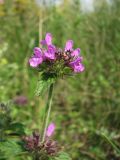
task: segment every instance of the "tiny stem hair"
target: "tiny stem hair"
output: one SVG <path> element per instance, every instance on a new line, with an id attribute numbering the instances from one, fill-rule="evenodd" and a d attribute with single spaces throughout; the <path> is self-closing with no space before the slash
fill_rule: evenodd
<path id="1" fill-rule="evenodd" d="M 45 110 L 45 114 L 44 123 L 43 121 L 44 125 L 43 129 L 42 142 L 46 141 L 45 140 L 46 132 L 48 126 L 51 109 L 52 103 L 53 89 L 53 85 L 54 87 L 53 83 L 52 83 L 49 88 L 48 98 Z"/>

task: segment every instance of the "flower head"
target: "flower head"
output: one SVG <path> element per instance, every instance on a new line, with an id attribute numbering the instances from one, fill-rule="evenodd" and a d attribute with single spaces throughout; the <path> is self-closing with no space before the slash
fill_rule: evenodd
<path id="1" fill-rule="evenodd" d="M 24 147 L 27 151 L 31 153 L 31 152 L 36 154 L 37 152 L 39 156 L 39 153 L 41 153 L 41 156 L 46 154 L 46 155 L 50 155 L 51 156 L 56 155 L 60 148 L 58 145 L 58 143 L 54 140 L 52 140 L 49 136 L 45 138 L 45 140 L 46 141 L 42 142 L 41 137 L 38 131 L 34 131 L 32 135 L 28 136 L 24 136 L 23 135 L 22 140 L 24 143 Z M 50 135 L 53 132 L 54 124 L 50 124 L 48 128 L 49 132 Z"/>
<path id="2" fill-rule="evenodd" d="M 74 72 L 74 73 L 83 72 L 84 70 L 84 66 L 82 63 L 82 58 L 80 55 L 80 48 L 74 49 L 73 46 L 73 40 L 68 40 L 65 45 L 64 49 L 58 48 L 52 43 L 52 37 L 51 33 L 47 33 L 45 37 L 45 39 L 40 42 L 42 44 L 42 48 L 37 47 L 36 46 L 34 50 L 34 54 L 29 60 L 30 66 L 34 67 L 35 68 L 39 68 L 39 71 L 42 71 L 42 73 L 54 74 L 57 78 L 58 77 L 65 75 L 70 74 Z"/>

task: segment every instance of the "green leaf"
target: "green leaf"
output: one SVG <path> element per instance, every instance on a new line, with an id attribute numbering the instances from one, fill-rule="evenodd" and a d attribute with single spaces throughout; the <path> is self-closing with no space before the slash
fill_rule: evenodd
<path id="1" fill-rule="evenodd" d="M 21 123 L 15 122 L 17 123 L 12 123 L 9 128 L 11 130 L 17 134 L 17 135 L 21 135 L 25 134 L 24 127 L 25 126 Z"/>
<path id="2" fill-rule="evenodd" d="M 38 81 L 36 92 L 37 97 L 38 96 L 44 94 L 42 93 L 46 93 L 45 92 L 48 88 L 50 85 L 51 84 L 55 82 L 56 80 L 56 78 L 54 74 L 47 74 L 49 73 L 45 74 L 45 73 L 41 75 L 39 80 Z"/>
<path id="3" fill-rule="evenodd" d="M 54 158 L 56 159 L 54 160 L 72 160 L 68 154 L 64 152 L 60 152 L 58 156 Z"/>
<path id="4" fill-rule="evenodd" d="M 6 141 L 0 142 L 0 154 L 1 152 L 0 160 L 2 155 L 2 159 L 3 158 L 9 159 L 18 155 L 22 153 L 22 151 L 23 151 L 21 147 L 18 143 L 19 142 L 12 140 L 10 140 Z"/>

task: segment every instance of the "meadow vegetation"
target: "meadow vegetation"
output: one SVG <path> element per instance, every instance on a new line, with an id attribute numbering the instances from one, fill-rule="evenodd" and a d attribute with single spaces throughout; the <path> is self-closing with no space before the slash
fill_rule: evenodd
<path id="1" fill-rule="evenodd" d="M 37 97 L 35 93 L 38 77 L 38 73 L 28 65 L 28 60 L 33 52 L 33 48 L 39 45 L 39 39 L 47 33 L 45 32 L 51 32 L 54 36 L 54 42 L 56 45 L 64 47 L 65 39 L 73 39 L 76 47 L 81 47 L 81 53 L 84 58 L 85 71 L 81 74 L 71 77 L 61 79 L 56 85 L 54 90 L 53 109 L 51 117 L 51 121 L 56 123 L 57 128 L 55 135 L 59 142 L 71 156 L 73 160 L 119 160 L 120 158 L 120 106 L 120 47 L 120 0 L 114 0 L 112 4 L 108 4 L 104 2 L 96 5 L 94 12 L 82 12 L 78 0 L 65 1 L 60 6 L 43 6 L 39 7 L 31 0 L 6 0 L 6 2 L 0 5 L 0 103 L 10 104 L 12 119 L 17 122 L 19 121 L 26 125 L 25 132 L 30 134 L 32 129 L 41 128 L 41 124 L 42 114 L 44 109 L 46 96 L 44 93 L 41 97 Z M 14 100 L 22 95 L 28 100 L 21 104 Z M 2 122 L 0 119 L 0 131 L 3 123 L 6 123 L 5 131 L 8 126 L 8 121 Z M 21 126 L 19 127 L 18 132 L 22 131 Z M 3 120 L 2 114 L 0 111 L 1 119 Z M 25 160 L 24 156 L 20 158 Z"/>

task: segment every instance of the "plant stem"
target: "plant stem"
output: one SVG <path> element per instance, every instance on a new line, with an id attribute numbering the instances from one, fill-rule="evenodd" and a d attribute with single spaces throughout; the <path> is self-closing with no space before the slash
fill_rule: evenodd
<path id="1" fill-rule="evenodd" d="M 101 135 L 111 144 L 111 145 L 116 151 L 116 153 L 117 151 L 119 155 L 120 153 L 120 149 L 111 141 L 113 140 L 111 140 L 104 134 Z"/>
<path id="2" fill-rule="evenodd" d="M 53 82 L 50 86 L 48 96 L 48 98 L 45 110 L 45 114 L 44 123 L 44 128 L 43 126 L 44 130 L 43 131 L 42 142 L 44 142 L 46 134 L 46 131 L 48 126 L 51 109 L 52 103 L 53 87 L 54 85 L 53 86 Z"/>
<path id="3" fill-rule="evenodd" d="M 42 40 L 42 35 L 43 23 L 43 18 L 42 14 L 43 16 L 42 7 L 41 10 L 39 17 L 39 47 L 41 47 L 40 41 Z"/>

